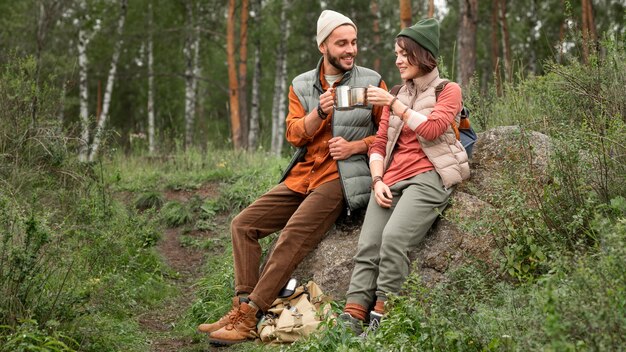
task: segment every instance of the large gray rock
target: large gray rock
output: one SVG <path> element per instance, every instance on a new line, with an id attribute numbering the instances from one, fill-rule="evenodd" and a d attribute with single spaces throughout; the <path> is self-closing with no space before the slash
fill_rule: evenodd
<path id="1" fill-rule="evenodd" d="M 539 182 L 547 182 L 546 172 L 549 154 L 549 140 L 547 136 L 534 132 L 523 133 L 518 127 L 511 126 L 495 128 L 480 134 L 473 151 L 472 168 L 472 178 L 456 189 L 450 203 L 443 216 L 434 226 L 421 244 L 410 250 L 409 254 L 414 266 L 425 284 L 429 286 L 448 280 L 448 274 L 453 270 L 465 264 L 476 263 L 495 270 L 497 266 L 492 255 L 495 248 L 495 234 L 482 231 L 479 220 L 493 207 L 482 197 L 499 190 L 491 185 L 503 172 L 510 172 L 512 165 L 519 165 L 528 169 L 536 176 Z M 349 217 L 341 219 L 314 251 L 303 260 L 294 274 L 302 283 L 311 278 L 321 287 L 323 291 L 338 300 L 344 299 L 354 265 L 352 259 L 356 250 L 360 230 L 365 212 L 359 212 Z M 466 231 L 467 227 L 472 227 L 472 231 Z"/>

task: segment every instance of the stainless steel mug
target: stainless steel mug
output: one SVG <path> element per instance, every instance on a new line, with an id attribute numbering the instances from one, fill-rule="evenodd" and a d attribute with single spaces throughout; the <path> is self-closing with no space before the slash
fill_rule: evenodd
<path id="1" fill-rule="evenodd" d="M 350 102 L 350 86 L 339 86 L 335 88 L 335 109 L 340 111 L 345 110 L 352 110 L 353 108 Z"/>
<path id="2" fill-rule="evenodd" d="M 365 87 L 351 87 L 350 92 L 350 105 L 354 107 L 365 107 L 368 105 L 367 100 L 367 88 Z"/>
<path id="3" fill-rule="evenodd" d="M 339 86 L 335 88 L 335 104 L 334 108 L 339 111 L 350 110 L 356 108 L 360 108 L 367 107 L 368 104 L 367 99 L 367 87 L 362 87 Z"/>

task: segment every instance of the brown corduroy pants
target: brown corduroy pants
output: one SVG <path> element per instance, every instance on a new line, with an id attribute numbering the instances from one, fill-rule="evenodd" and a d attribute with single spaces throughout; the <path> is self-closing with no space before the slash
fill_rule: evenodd
<path id="1" fill-rule="evenodd" d="M 310 193 L 305 195 L 294 192 L 281 183 L 259 198 L 234 218 L 231 225 L 235 275 L 235 289 L 237 293 L 250 293 L 249 297 L 263 312 L 268 309 L 297 266 L 319 243 L 341 213 L 344 203 L 340 180 L 333 180 L 318 187 Z M 259 240 L 282 229 L 274 248 L 266 262 L 263 271 L 259 273 L 260 260 L 262 255 Z"/>

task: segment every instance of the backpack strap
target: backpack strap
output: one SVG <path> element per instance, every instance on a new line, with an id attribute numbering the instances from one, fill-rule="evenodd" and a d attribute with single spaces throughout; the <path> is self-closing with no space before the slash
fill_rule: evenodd
<path id="1" fill-rule="evenodd" d="M 435 87 L 435 96 L 437 101 L 438 99 L 438 98 L 440 94 L 443 90 L 445 87 L 450 81 L 446 80 L 443 80 L 442 82 Z"/>
<path id="2" fill-rule="evenodd" d="M 395 85 L 391 88 L 390 93 L 396 97 L 402 87 L 403 86 L 405 85 L 401 84 L 399 85 Z"/>
<path id="3" fill-rule="evenodd" d="M 442 82 L 435 87 L 435 93 L 436 101 L 437 101 L 440 94 L 449 82 L 448 80 L 443 80 Z M 456 122 L 456 118 L 452 121 L 451 125 L 454 131 L 457 140 L 460 140 L 460 134 L 459 129 Z"/>

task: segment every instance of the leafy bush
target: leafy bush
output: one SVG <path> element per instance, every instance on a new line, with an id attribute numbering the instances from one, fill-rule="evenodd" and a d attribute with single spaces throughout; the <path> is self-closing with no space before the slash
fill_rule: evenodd
<path id="1" fill-rule="evenodd" d="M 505 272 L 523 281 L 534 279 L 550 270 L 552 259 L 562 251 L 578 251 L 596 245 L 597 239 L 591 225 L 598 208 L 613 198 L 626 195 L 626 146 L 623 142 L 626 138 L 626 96 L 615 92 L 621 92 L 626 74 L 626 53 L 623 46 L 608 43 L 605 57 L 592 61 L 591 66 L 573 62 L 568 65 L 547 64 L 548 74 L 523 80 L 516 86 L 507 88 L 507 94 L 498 100 L 482 100 L 477 115 L 482 115 L 491 124 L 514 124 L 520 126 L 520 135 L 514 140 L 519 150 L 510 154 L 520 156 L 505 166 L 505 172 L 494 184 L 496 197 L 489 200 L 496 208 L 485 225 L 497 237 Z M 543 181 L 533 174 L 532 151 L 527 139 L 528 131 L 539 131 L 549 135 L 551 144 L 547 175 Z"/>

